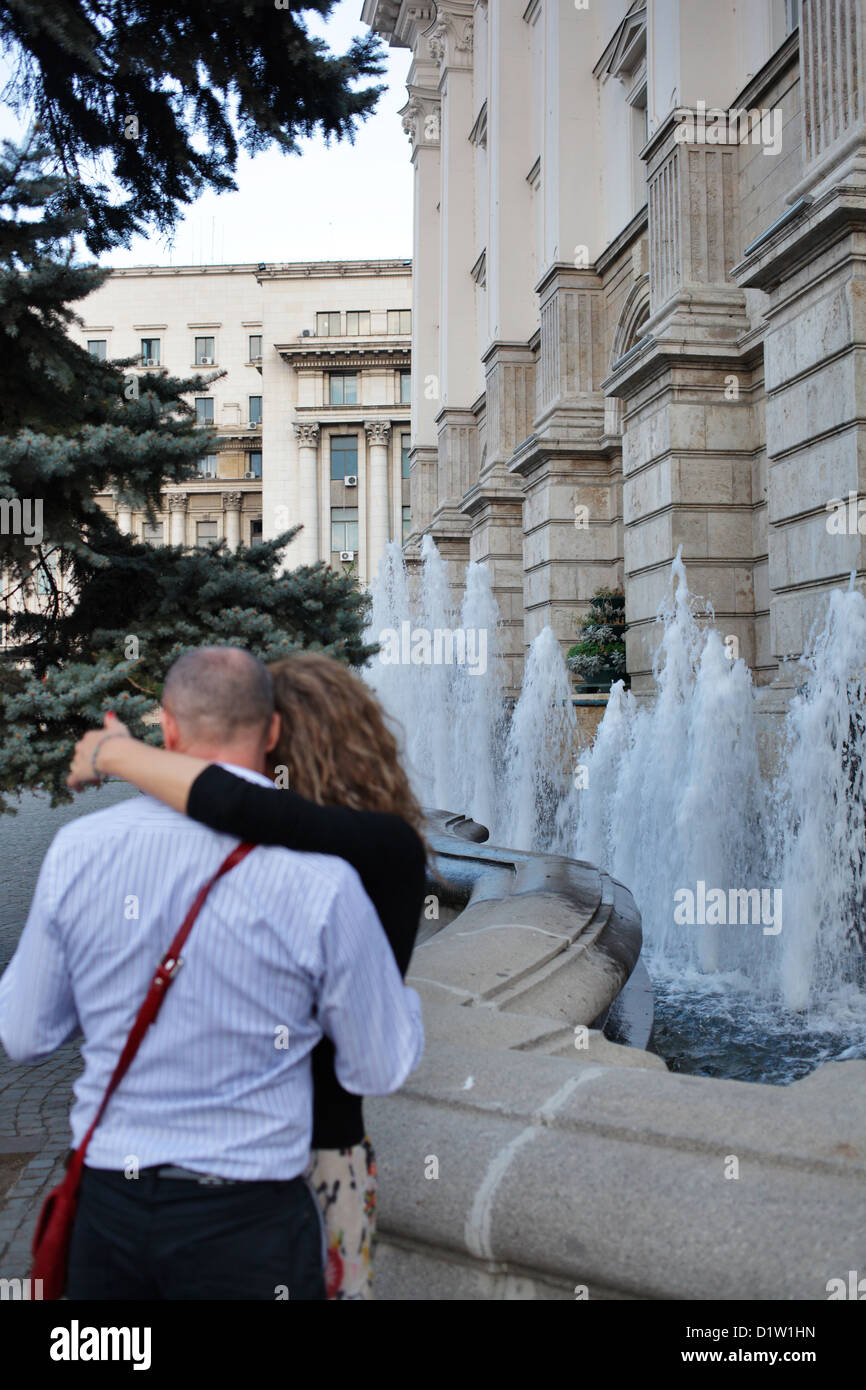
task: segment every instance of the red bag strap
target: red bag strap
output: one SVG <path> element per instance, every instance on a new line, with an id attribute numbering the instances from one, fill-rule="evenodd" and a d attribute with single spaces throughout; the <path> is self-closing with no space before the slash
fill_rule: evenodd
<path id="1" fill-rule="evenodd" d="M 255 846 L 248 842 L 243 842 L 232 850 L 212 876 L 200 889 L 181 926 L 156 970 L 92 1123 L 70 1162 L 66 1178 L 71 1184 L 78 1184 L 87 1149 L 93 1134 L 102 1117 L 112 1095 L 128 1070 L 150 1025 L 154 1022 L 182 963 L 180 953 L 210 891 L 216 882 L 244 859 Z"/>

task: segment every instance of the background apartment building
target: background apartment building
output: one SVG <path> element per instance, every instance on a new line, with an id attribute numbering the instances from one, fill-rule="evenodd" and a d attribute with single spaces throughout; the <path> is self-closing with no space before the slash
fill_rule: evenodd
<path id="1" fill-rule="evenodd" d="M 526 645 L 546 623 L 569 645 L 597 587 L 622 583 L 627 596 L 627 661 L 636 691 L 650 691 L 658 631 L 653 620 L 681 545 L 692 589 L 712 602 L 719 631 L 735 638 L 758 683 L 773 682 L 783 657 L 800 653 L 831 589 L 865 573 L 862 536 L 827 534 L 827 503 L 860 488 L 866 437 L 864 306 L 866 302 L 866 11 L 861 0 L 658 0 L 440 0 L 436 3 L 364 0 L 363 20 L 412 55 L 403 120 L 415 173 L 411 555 L 428 531 L 452 562 L 456 582 L 469 557 L 490 563 L 516 669 Z M 702 106 L 767 115 L 756 139 L 683 138 L 685 124 Z"/>
<path id="2" fill-rule="evenodd" d="M 77 338 L 92 352 L 111 359 L 138 357 L 140 378 L 165 369 L 178 376 L 225 372 L 191 399 L 200 424 L 216 430 L 215 449 L 202 459 L 196 480 L 166 488 L 155 522 L 106 496 L 99 500 L 116 511 L 119 528 L 152 543 L 205 545 L 224 538 L 230 548 L 258 543 L 301 521 L 304 529 L 286 552 L 287 566 L 324 561 L 356 572 L 363 582 L 372 578 L 388 540 L 402 537 L 410 526 L 408 469 L 411 353 L 411 266 L 407 261 L 134 268 L 117 270 L 81 306 Z"/>

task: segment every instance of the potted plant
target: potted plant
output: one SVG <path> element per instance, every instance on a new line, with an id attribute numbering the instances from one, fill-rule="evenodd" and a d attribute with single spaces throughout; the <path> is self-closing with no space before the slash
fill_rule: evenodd
<path id="1" fill-rule="evenodd" d="M 601 587 L 590 600 L 590 611 L 581 621 L 581 639 L 567 652 L 566 665 L 580 679 L 584 690 L 608 691 L 613 682 L 626 677 L 624 633 L 626 629 L 625 619 L 625 599 L 622 591 Z"/>

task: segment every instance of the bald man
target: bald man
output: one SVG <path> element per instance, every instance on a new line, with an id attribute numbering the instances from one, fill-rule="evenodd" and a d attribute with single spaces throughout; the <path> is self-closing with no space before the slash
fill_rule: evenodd
<path id="1" fill-rule="evenodd" d="M 85 1299 L 324 1299 L 321 1211 L 303 1176 L 310 1148 L 312 1104 L 310 1053 L 324 1032 L 335 1043 L 337 1078 L 353 1094 L 387 1094 L 400 1086 L 421 1057 L 423 1037 L 418 996 L 403 985 L 390 947 L 355 870 L 338 858 L 259 846 L 212 888 L 183 952 L 184 967 L 99 1124 L 89 1147 L 70 1255 L 68 1296 Z M 236 843 L 145 796 L 65 825 L 48 850 L 19 946 L 0 983 L 0 1039 L 12 1059 L 37 1062 L 80 1032 L 84 1070 L 76 1083 L 70 1127 L 77 1147 L 93 1118 L 156 967 L 200 889 Z M 206 758 L 267 786 L 266 757 L 280 729 L 269 673 L 257 659 L 237 648 L 204 648 L 182 656 L 167 674 L 161 716 L 166 747 Z"/>

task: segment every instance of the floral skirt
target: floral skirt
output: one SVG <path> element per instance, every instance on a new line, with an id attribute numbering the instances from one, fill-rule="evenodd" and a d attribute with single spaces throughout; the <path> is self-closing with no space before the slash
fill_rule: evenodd
<path id="1" fill-rule="evenodd" d="M 363 1142 L 346 1150 L 321 1149 L 312 1151 L 306 1176 L 322 1209 L 327 1249 L 326 1288 L 328 1300 L 364 1300 L 373 1298 L 373 1258 L 376 1236 L 376 1161 L 369 1139 L 365 1136 Z"/>

